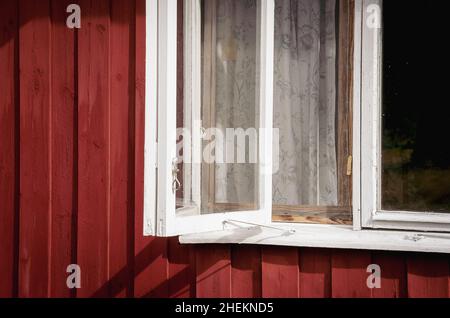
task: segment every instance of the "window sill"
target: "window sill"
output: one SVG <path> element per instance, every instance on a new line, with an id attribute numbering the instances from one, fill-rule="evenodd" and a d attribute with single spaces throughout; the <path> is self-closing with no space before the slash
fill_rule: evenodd
<path id="1" fill-rule="evenodd" d="M 439 253 L 450 253 L 450 234 L 394 231 L 386 231 L 370 230 L 354 231 L 352 227 L 346 226 L 299 224 L 287 224 L 277 223 L 272 225 L 280 229 L 256 226 L 247 228 L 232 228 L 219 231 L 179 236 L 180 244 L 239 244 L 285 246 L 300 247 L 375 250 L 420 252 Z"/>

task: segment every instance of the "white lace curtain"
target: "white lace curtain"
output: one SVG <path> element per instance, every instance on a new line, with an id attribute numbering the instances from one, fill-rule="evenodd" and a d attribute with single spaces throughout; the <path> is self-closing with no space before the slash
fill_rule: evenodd
<path id="1" fill-rule="evenodd" d="M 275 0 L 275 62 L 274 85 L 274 127 L 280 128 L 280 143 L 279 170 L 273 177 L 273 204 L 292 205 L 337 206 L 336 145 L 336 0 Z M 256 37 L 256 0 L 219 0 L 217 4 L 217 21 L 216 25 L 217 39 L 216 76 L 216 126 L 221 127 L 255 127 L 257 116 L 255 93 Z M 216 202 L 255 202 L 255 166 L 227 165 L 218 165 L 216 169 Z"/>

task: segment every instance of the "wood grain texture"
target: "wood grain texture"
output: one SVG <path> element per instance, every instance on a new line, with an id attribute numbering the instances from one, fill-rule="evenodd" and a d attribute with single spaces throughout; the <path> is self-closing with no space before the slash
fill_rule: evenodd
<path id="1" fill-rule="evenodd" d="M 169 297 L 174 298 L 190 298 L 195 297 L 195 283 L 196 279 L 195 264 L 195 247 L 187 245 L 180 245 L 177 237 L 168 239 L 168 260 L 169 264 L 168 271 L 168 283 Z"/>
<path id="2" fill-rule="evenodd" d="M 129 297 L 133 295 L 132 286 L 134 243 L 133 189 L 132 184 L 134 172 L 134 145 L 133 140 L 134 136 L 135 80 L 135 40 L 133 32 L 134 24 L 134 3 L 127 0 L 113 0 L 111 4 L 110 53 L 110 83 L 111 87 L 110 94 L 110 171 L 111 183 L 109 188 L 110 194 L 110 226 L 109 233 L 110 241 L 109 264 L 109 295 L 115 297 Z"/>
<path id="3" fill-rule="evenodd" d="M 243 246 L 235 245 L 231 247 L 231 262 L 232 266 L 231 279 L 231 296 L 235 298 L 259 298 L 262 296 L 261 255 L 261 248 L 258 246 Z"/>
<path id="4" fill-rule="evenodd" d="M 299 288 L 299 297 L 304 298 L 327 298 L 331 297 L 331 251 L 323 249 L 308 249 L 304 248 L 299 250 L 299 281 L 300 279 Z"/>
<path id="5" fill-rule="evenodd" d="M 332 260 L 331 264 L 332 270 L 332 298 L 371 298 L 371 289 L 368 288 L 367 283 L 367 279 L 369 275 L 366 271 L 368 266 L 372 264 L 371 253 L 367 251 L 334 250 L 332 251 Z"/>
<path id="6" fill-rule="evenodd" d="M 407 297 L 407 277 L 405 255 L 404 253 L 372 252 L 372 263 L 380 266 L 381 270 L 381 289 L 372 289 L 372 298 L 403 298 Z"/>
<path id="7" fill-rule="evenodd" d="M 51 119 L 51 73 L 50 58 L 51 54 L 50 11 L 49 1 L 35 0 L 20 0 L 20 38 L 19 42 L 20 76 L 20 229 L 19 297 L 46 297 L 50 295 L 51 276 L 50 272 L 51 223 L 52 219 L 51 203 L 51 136 L 52 132 Z"/>
<path id="8" fill-rule="evenodd" d="M 231 295 L 231 262 L 230 247 L 225 245 L 210 245 L 206 246 L 196 246 L 196 296 L 199 298 L 229 298 Z"/>
<path id="9" fill-rule="evenodd" d="M 299 263 L 298 248 L 274 247 L 262 247 L 262 297 L 267 298 L 295 298 L 299 297 Z"/>
<path id="10" fill-rule="evenodd" d="M 51 115 L 52 137 L 51 151 L 52 179 L 51 206 L 52 210 L 51 247 L 51 285 L 50 296 L 55 297 L 70 297 L 75 295 L 75 291 L 67 288 L 66 281 L 66 271 L 68 266 L 76 262 L 76 229 L 75 225 L 76 219 L 76 170 L 77 159 L 76 154 L 77 140 L 75 120 L 77 111 L 75 85 L 75 31 L 66 27 L 66 7 L 72 2 L 68 0 L 53 1 L 51 8 L 52 27 L 51 40 L 51 62 L 52 66 L 51 73 L 52 91 L 51 89 L 52 109 Z"/>
<path id="11" fill-rule="evenodd" d="M 0 0 L 0 48 L 0 164 L 0 288 L 0 298 L 17 296 L 17 270 L 18 219 L 19 177 L 18 179 L 19 166 L 18 162 L 19 156 L 18 151 L 19 133 L 18 116 L 19 112 L 18 85 L 18 14 L 18 3 L 7 0 Z"/>
<path id="12" fill-rule="evenodd" d="M 417 254 L 410 254 L 407 259 L 407 287 L 408 297 L 413 298 L 449 298 L 449 255 Z"/>
<path id="13" fill-rule="evenodd" d="M 353 89 L 352 91 L 353 80 L 352 76 L 353 72 L 354 18 L 354 0 L 341 0 L 339 3 L 339 25 L 338 54 L 338 72 L 337 115 L 337 140 L 338 192 L 338 201 L 340 206 L 351 206 L 352 200 L 352 180 L 351 175 L 348 175 L 348 159 L 352 154 L 353 149 L 352 134 L 352 129 L 353 125 L 352 118 L 352 99 Z"/>
<path id="14" fill-rule="evenodd" d="M 77 259 L 82 271 L 82 288 L 77 291 L 78 297 L 87 297 L 91 296 L 102 297 L 108 296 L 109 261 L 110 235 L 109 231 L 110 219 L 110 92 L 110 11 L 109 0 L 81 0 L 80 5 L 83 9 L 82 27 L 79 32 L 78 43 L 78 82 L 79 88 L 78 129 L 78 234 L 78 252 Z"/>

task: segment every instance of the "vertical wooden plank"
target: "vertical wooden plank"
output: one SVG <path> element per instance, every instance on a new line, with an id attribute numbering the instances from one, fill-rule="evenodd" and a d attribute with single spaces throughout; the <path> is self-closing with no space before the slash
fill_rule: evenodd
<path id="1" fill-rule="evenodd" d="M 6 0 L 0 0 L 0 107 L 0 283 L 0 298 L 16 296 L 17 265 L 18 235 L 18 204 L 19 193 L 18 188 L 19 184 L 18 175 L 19 169 L 17 147 L 19 143 L 18 132 L 19 126 L 17 122 L 18 116 L 18 58 L 17 54 L 18 44 L 18 21 L 17 2 Z"/>
<path id="2" fill-rule="evenodd" d="M 353 83 L 352 73 L 353 67 L 354 23 L 354 0 L 340 0 L 338 7 L 339 16 L 338 27 L 339 32 L 338 47 L 338 66 L 337 81 L 338 85 L 337 90 L 337 143 L 337 161 L 338 171 L 337 175 L 338 181 L 338 198 L 339 206 L 348 207 L 352 206 L 352 178 L 348 174 L 348 158 L 352 155 L 353 149 L 353 141 L 352 143 L 353 134 L 352 130 L 353 124 L 353 114 L 351 106 L 352 105 Z"/>
<path id="3" fill-rule="evenodd" d="M 262 297 L 267 298 L 295 298 L 299 297 L 299 262 L 298 250 L 297 248 L 275 247 L 262 247 Z"/>
<path id="4" fill-rule="evenodd" d="M 332 298 L 371 298 L 371 289 L 368 288 L 367 283 L 367 279 L 370 274 L 366 272 L 368 266 L 372 264 L 370 252 L 366 251 L 348 250 L 334 250 L 332 253 Z"/>
<path id="5" fill-rule="evenodd" d="M 136 248 L 139 252 L 135 258 L 135 285 L 134 289 L 135 297 L 166 298 L 169 296 L 168 280 L 168 258 L 167 254 L 168 248 L 168 240 L 165 238 L 143 238 L 137 242 Z M 136 234 L 135 236 L 142 235 L 142 228 L 140 228 Z"/>
<path id="6" fill-rule="evenodd" d="M 145 0 L 136 0 L 135 29 L 136 27 L 136 50 L 135 54 L 136 58 L 135 73 L 136 82 L 135 117 L 135 213 L 135 232 L 134 297 L 167 297 L 169 293 L 167 284 L 168 272 L 167 247 L 167 239 L 148 237 L 143 237 L 143 205 L 144 147 L 145 111 L 145 55 L 146 49 L 145 44 L 146 12 Z"/>
<path id="7" fill-rule="evenodd" d="M 205 245 L 205 246 L 196 246 L 196 296 L 199 298 L 229 298 L 231 295 L 231 262 L 230 247 L 226 245 Z"/>
<path id="8" fill-rule="evenodd" d="M 235 298 L 261 298 L 262 294 L 261 281 L 261 248 L 258 246 L 231 246 L 231 262 L 232 266 L 231 279 L 231 296 Z"/>
<path id="9" fill-rule="evenodd" d="M 178 241 L 178 237 L 168 239 L 168 263 L 169 261 L 168 281 L 169 297 L 176 298 L 191 298 L 195 297 L 195 261 L 194 246 L 180 245 Z"/>
<path id="10" fill-rule="evenodd" d="M 108 261 L 109 245 L 110 197 L 109 193 L 110 185 L 110 94 L 109 90 L 110 66 L 109 54 L 110 46 L 110 26 L 109 15 L 110 9 L 108 0 L 81 0 L 80 5 L 82 9 L 83 18 L 78 40 L 78 83 L 79 87 L 78 132 L 79 151 L 78 156 L 78 252 L 77 258 L 82 272 L 82 287 L 76 292 L 79 297 L 88 297 L 94 295 L 98 297 L 108 296 L 108 288 L 107 283 L 109 275 Z"/>
<path id="11" fill-rule="evenodd" d="M 300 249 L 299 262 L 299 293 L 301 298 L 327 298 L 331 297 L 331 251 L 323 249 L 315 249 L 306 248 Z"/>
<path id="12" fill-rule="evenodd" d="M 52 69 L 52 86 L 51 97 L 53 106 L 51 115 L 52 137 L 52 207 L 51 252 L 51 289 L 50 293 L 52 297 L 71 297 L 75 292 L 67 288 L 66 281 L 67 276 L 66 272 L 67 266 L 75 262 L 76 242 L 75 214 L 76 208 L 76 199 L 74 195 L 76 191 L 76 161 L 75 157 L 76 151 L 76 127 L 75 123 L 76 113 L 75 68 L 75 31 L 67 28 L 66 23 L 67 14 L 65 8 L 74 1 L 68 0 L 52 1 L 52 49 L 51 53 Z"/>
<path id="13" fill-rule="evenodd" d="M 445 298 L 449 297 L 449 259 L 448 255 L 420 254 L 413 254 L 407 257 L 407 273 L 408 297 L 413 298 Z"/>
<path id="14" fill-rule="evenodd" d="M 20 113 L 20 238 L 19 297 L 49 297 L 49 288 L 51 277 L 49 273 L 50 265 L 51 193 L 51 135 L 50 58 L 51 54 L 50 23 L 50 6 L 49 1 L 35 0 L 20 0 L 20 7 Z"/>
<path id="15" fill-rule="evenodd" d="M 372 255 L 372 263 L 380 266 L 381 270 L 381 289 L 372 289 L 372 297 L 377 298 L 403 298 L 407 297 L 406 265 L 405 258 L 403 253 L 375 252 Z"/>
<path id="16" fill-rule="evenodd" d="M 132 126 L 134 119 L 134 96 L 135 92 L 134 85 L 135 80 L 134 75 L 135 69 L 133 51 L 134 53 L 134 34 L 132 34 L 134 21 L 134 1 L 122 0 L 112 0 L 111 5 L 110 53 L 111 63 L 111 103 L 110 170 L 111 179 L 110 192 L 111 201 L 110 214 L 110 244 L 111 248 L 109 256 L 110 268 L 110 295 L 119 297 L 132 296 L 132 287 L 131 282 L 133 266 L 128 253 L 133 253 L 134 227 L 132 200 L 133 193 L 130 189 L 130 183 L 134 180 L 128 176 L 134 176 L 132 170 L 134 153 L 133 138 Z"/>

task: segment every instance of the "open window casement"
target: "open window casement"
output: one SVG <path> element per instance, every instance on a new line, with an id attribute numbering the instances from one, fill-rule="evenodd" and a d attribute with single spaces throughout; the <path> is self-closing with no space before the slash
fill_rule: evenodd
<path id="1" fill-rule="evenodd" d="M 393 1 L 367 0 L 147 0 L 146 101 L 144 211 L 144 235 L 180 236 L 180 243 L 229 243 L 450 253 L 450 193 L 450 155 L 441 144 L 448 133 L 436 107 L 444 89 L 428 94 L 435 86 L 414 80 L 423 63 L 422 55 L 436 52 L 416 45 L 417 30 L 408 35 L 395 19 L 406 8 Z M 397 53 L 394 45 L 400 37 L 410 48 L 405 54 L 415 66 L 411 67 Z M 442 30 L 442 19 L 432 19 L 433 30 Z M 422 17 L 421 7 L 409 6 L 407 10 Z M 416 103 L 415 96 L 421 94 L 422 102 Z M 417 93 L 411 98 L 410 85 Z M 433 111 L 425 112 L 427 107 L 435 107 Z M 439 35 L 423 34 L 422 38 Z"/>
<path id="2" fill-rule="evenodd" d="M 239 7 L 219 5 L 219 0 L 147 0 L 146 123 L 144 205 L 144 235 L 168 236 L 222 230 L 226 227 L 244 227 L 257 224 L 266 225 L 271 223 L 272 191 L 273 59 L 274 0 L 261 0 L 245 3 L 241 1 Z M 242 34 L 236 34 L 238 28 L 221 20 L 222 14 L 236 14 L 240 22 L 250 26 Z M 247 74 L 247 81 L 237 83 L 231 75 L 230 68 L 239 68 Z M 239 36 L 245 41 L 235 42 L 235 36 Z M 246 90 L 247 94 L 243 98 L 241 90 Z M 247 82 L 253 84 L 250 88 L 245 86 Z"/>

